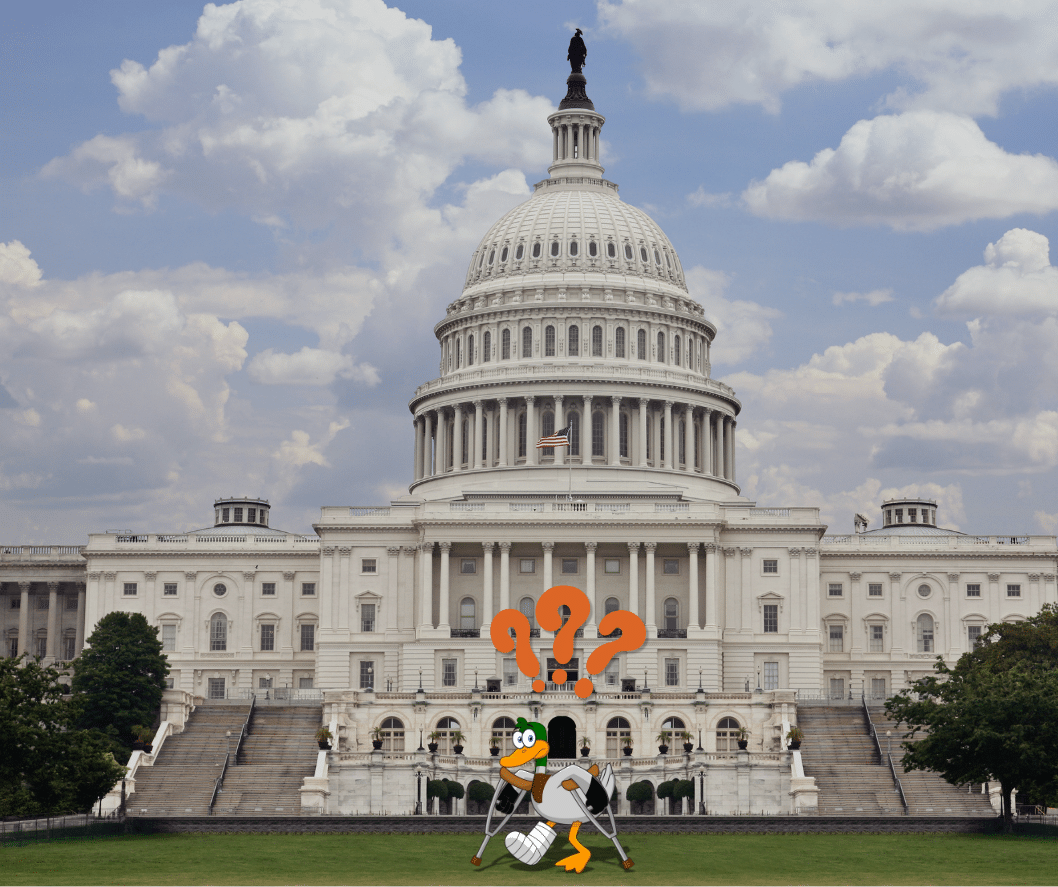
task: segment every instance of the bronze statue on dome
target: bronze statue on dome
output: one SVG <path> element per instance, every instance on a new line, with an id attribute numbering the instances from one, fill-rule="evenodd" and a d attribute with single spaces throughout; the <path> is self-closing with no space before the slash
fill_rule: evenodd
<path id="1" fill-rule="evenodd" d="M 578 28 L 575 34 L 571 39 L 569 45 L 567 59 L 571 65 L 572 73 L 581 73 L 586 59 L 587 51 L 586 46 L 581 36 L 583 31 Z"/>

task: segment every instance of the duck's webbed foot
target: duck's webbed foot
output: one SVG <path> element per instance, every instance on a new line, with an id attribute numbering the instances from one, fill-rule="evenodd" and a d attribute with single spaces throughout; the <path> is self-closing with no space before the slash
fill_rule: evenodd
<path id="1" fill-rule="evenodd" d="M 570 842 L 577 850 L 577 852 L 558 861 L 555 866 L 564 867 L 567 872 L 574 871 L 582 873 L 591 855 L 590 851 L 576 839 L 581 823 L 577 821 L 571 825 L 568 838 Z"/>

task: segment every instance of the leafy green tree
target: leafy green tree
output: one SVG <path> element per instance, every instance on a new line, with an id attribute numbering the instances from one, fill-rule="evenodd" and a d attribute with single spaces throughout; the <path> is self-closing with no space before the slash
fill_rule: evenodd
<path id="1" fill-rule="evenodd" d="M 952 669 L 938 656 L 934 674 L 918 680 L 886 704 L 887 713 L 908 728 L 907 739 L 922 731 L 925 737 L 916 742 L 905 742 L 902 763 L 906 769 L 932 769 L 954 784 L 997 780 L 1002 788 L 1004 828 L 1012 830 L 1011 791 L 1016 788 L 1044 801 L 1058 798 L 1058 609 L 1048 605 L 1026 622 L 993 624 L 976 649 L 962 656 Z"/>
<path id="2" fill-rule="evenodd" d="M 109 752 L 107 741 L 97 734 L 76 728 L 77 709 L 64 695 L 67 689 L 59 680 L 65 673 L 51 667 L 42 667 L 39 661 L 22 657 L 0 659 L 0 775 L 0 816 L 30 816 L 86 811 L 97 798 L 107 793 L 125 772 Z"/>
<path id="3" fill-rule="evenodd" d="M 169 669 L 156 628 L 150 626 L 141 613 L 112 612 L 101 619 L 88 639 L 83 653 L 73 664 L 74 672 L 72 690 L 80 711 L 79 726 L 88 729 L 96 729 L 117 739 L 126 751 L 131 749 L 134 725 L 152 723 L 158 713 Z"/>

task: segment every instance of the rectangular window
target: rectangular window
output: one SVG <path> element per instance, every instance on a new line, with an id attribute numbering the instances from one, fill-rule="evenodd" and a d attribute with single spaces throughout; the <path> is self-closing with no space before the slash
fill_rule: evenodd
<path id="1" fill-rule="evenodd" d="M 842 583 L 828 583 L 828 597 L 843 597 L 843 587 Z"/>
<path id="2" fill-rule="evenodd" d="M 275 650 L 275 624 L 262 624 L 260 627 L 260 650 L 266 652 Z"/>
<path id="3" fill-rule="evenodd" d="M 608 664 L 604 670 L 604 686 L 616 688 L 619 684 L 620 669 L 619 668 L 619 660 L 615 659 Z"/>
<path id="4" fill-rule="evenodd" d="M 247 519 L 248 523 L 256 523 L 256 508 L 249 508 L 247 511 Z"/>
<path id="5" fill-rule="evenodd" d="M 9 658 L 17 658 L 19 654 L 18 651 L 19 644 L 17 636 L 9 639 Z"/>
<path id="6" fill-rule="evenodd" d="M 298 689 L 310 690 L 314 688 L 314 681 L 313 677 L 299 677 L 298 682 Z"/>
<path id="7" fill-rule="evenodd" d="M 547 678 L 548 682 L 553 683 L 554 681 L 553 677 L 554 671 L 560 667 L 567 672 L 566 683 L 575 683 L 579 678 L 579 658 L 572 658 L 566 663 L 561 666 L 555 658 L 547 657 L 546 664 Z"/>
<path id="8" fill-rule="evenodd" d="M 883 587 L 881 583 L 869 583 L 868 588 L 868 595 L 871 597 L 881 597 L 883 594 Z"/>
<path id="9" fill-rule="evenodd" d="M 377 558 L 363 558 L 361 561 L 361 572 L 364 574 L 377 574 Z"/>
<path id="10" fill-rule="evenodd" d="M 161 625 L 161 639 L 163 652 L 174 652 L 176 648 L 176 625 L 171 623 Z"/>
<path id="11" fill-rule="evenodd" d="M 829 628 L 829 652 L 843 652 L 843 626 L 839 625 L 831 625 Z"/>
<path id="12" fill-rule="evenodd" d="M 243 510 L 240 506 L 233 509 L 234 513 L 234 523 L 242 523 L 243 517 Z"/>
<path id="13" fill-rule="evenodd" d="M 520 558 L 520 573 L 535 573 L 535 558 Z"/>
<path id="14" fill-rule="evenodd" d="M 265 690 L 271 689 L 273 686 L 273 679 L 269 677 L 260 676 L 258 682 L 258 688 Z"/>
<path id="15" fill-rule="evenodd" d="M 763 559 L 763 573 L 768 574 L 778 574 L 778 559 Z"/>
<path id="16" fill-rule="evenodd" d="M 178 587 L 177 583 L 163 583 L 163 596 L 176 596 L 178 593 Z"/>
<path id="17" fill-rule="evenodd" d="M 1021 596 L 1021 584 L 1007 584 L 1007 598 L 1017 597 Z"/>
<path id="18" fill-rule="evenodd" d="M 463 558 L 461 561 L 461 574 L 477 574 L 477 562 L 475 558 Z"/>
<path id="19" fill-rule="evenodd" d="M 165 685 L 164 685 L 166 689 L 175 689 L 175 677 L 166 677 L 165 680 Z"/>
<path id="20" fill-rule="evenodd" d="M 880 625 L 871 625 L 869 628 L 869 652 L 875 652 L 879 653 L 884 652 L 884 626 Z"/>
<path id="21" fill-rule="evenodd" d="M 315 624 L 302 624 L 300 627 L 300 647 L 301 651 L 314 651 L 314 636 Z"/>
<path id="22" fill-rule="evenodd" d="M 832 698 L 839 699 L 844 697 L 844 678 L 830 678 L 829 681 L 830 694 Z"/>
<path id="23" fill-rule="evenodd" d="M 562 558 L 562 574 L 577 574 L 579 561 L 575 558 Z"/>
<path id="24" fill-rule="evenodd" d="M 365 603 L 361 605 L 361 632 L 375 632 L 375 604 L 369 604 Z"/>
<path id="25" fill-rule="evenodd" d="M 225 678 L 211 678 L 208 678 L 208 694 L 210 699 L 222 699 L 226 698 L 226 693 Z"/>
<path id="26" fill-rule="evenodd" d="M 41 595 L 36 597 L 36 610 L 49 610 L 49 597 L 47 596 Z M 135 583 L 132 582 L 133 588 L 132 594 L 135 594 Z M 130 593 L 127 590 L 126 594 Z"/>
<path id="27" fill-rule="evenodd" d="M 302 596 L 316 596 L 316 582 L 304 582 L 302 585 Z"/>
<path id="28" fill-rule="evenodd" d="M 680 571 L 679 568 L 679 559 L 671 558 L 666 558 L 663 562 L 663 573 L 667 575 L 678 575 Z"/>
<path id="29" fill-rule="evenodd" d="M 966 597 L 981 597 L 981 585 L 978 583 L 969 583 L 966 587 Z"/>
<path id="30" fill-rule="evenodd" d="M 11 600 L 11 609 L 21 609 L 21 601 L 20 597 L 13 597 Z"/>
<path id="31" fill-rule="evenodd" d="M 897 508 L 895 512 L 897 520 L 897 523 L 903 523 L 903 509 Z"/>
<path id="32" fill-rule="evenodd" d="M 447 687 L 455 687 L 457 684 L 457 659 L 442 659 L 442 686 Z"/>
<path id="33" fill-rule="evenodd" d="M 604 572 L 607 574 L 621 574 L 620 566 L 621 564 L 620 559 L 614 558 L 609 558 L 604 560 Z"/>
<path id="34" fill-rule="evenodd" d="M 765 633 L 778 633 L 778 604 L 765 604 L 763 607 L 763 629 Z"/>
<path id="35" fill-rule="evenodd" d="M 276 596 L 276 582 L 264 582 L 262 585 L 262 596 Z"/>
<path id="36" fill-rule="evenodd" d="M 911 507 L 908 511 L 909 523 L 917 523 L 917 509 Z"/>
<path id="37" fill-rule="evenodd" d="M 76 611 L 78 608 L 78 597 L 73 595 L 68 595 L 65 599 L 65 609 L 68 611 Z"/>
<path id="38" fill-rule="evenodd" d="M 979 625 L 970 625 L 967 629 L 969 646 L 971 650 L 976 648 L 980 644 L 980 640 L 984 632 L 984 627 Z"/>
<path id="39" fill-rule="evenodd" d="M 37 640 L 37 656 L 43 658 L 47 656 L 47 637 L 39 637 Z"/>
<path id="40" fill-rule="evenodd" d="M 123 585 L 123 592 L 124 596 L 133 596 L 137 595 L 137 582 L 125 582 Z"/>
<path id="41" fill-rule="evenodd" d="M 229 508 L 222 508 L 222 522 L 226 523 L 229 522 L 230 510 Z"/>
<path id="42" fill-rule="evenodd" d="M 374 688 L 374 660 L 367 661 L 361 660 L 359 663 L 359 685 L 360 689 Z"/>
<path id="43" fill-rule="evenodd" d="M 763 666 L 763 681 L 763 690 L 774 690 L 779 688 L 779 662 L 764 662 Z"/>
<path id="44" fill-rule="evenodd" d="M 871 679 L 871 696 L 877 699 L 887 697 L 886 680 L 884 677 L 880 678 L 875 677 Z"/>
<path id="45" fill-rule="evenodd" d="M 512 687 L 517 685 L 520 672 L 518 668 L 516 659 L 510 658 L 503 659 L 503 682 L 504 686 Z"/>
<path id="46" fill-rule="evenodd" d="M 678 658 L 667 658 L 664 660 L 665 672 L 665 686 L 679 686 L 679 667 L 680 663 Z"/>
<path id="47" fill-rule="evenodd" d="M 75 649 L 75 637 L 68 636 L 63 638 L 63 659 L 67 661 L 73 660 L 76 654 Z"/>

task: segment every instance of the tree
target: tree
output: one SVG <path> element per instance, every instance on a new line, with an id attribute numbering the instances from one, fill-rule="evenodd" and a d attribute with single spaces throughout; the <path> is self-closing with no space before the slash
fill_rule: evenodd
<path id="1" fill-rule="evenodd" d="M 107 741 L 96 733 L 75 728 L 77 708 L 64 697 L 66 689 L 60 680 L 65 673 L 50 667 L 41 667 L 39 660 L 0 658 L 0 749 L 0 816 L 31 816 L 86 811 L 97 798 L 107 793 L 125 772 L 110 754 Z"/>
<path id="2" fill-rule="evenodd" d="M 126 750 L 132 749 L 132 727 L 139 724 L 152 724 L 158 712 L 169 671 L 156 628 L 150 626 L 142 614 L 114 612 L 103 617 L 96 625 L 81 656 L 73 663 L 74 673 L 72 689 L 80 711 L 79 726 L 88 729 L 96 729 L 117 739 Z"/>
<path id="3" fill-rule="evenodd" d="M 885 704 L 888 714 L 909 729 L 906 739 L 923 730 L 926 736 L 917 742 L 905 742 L 902 763 L 906 769 L 932 769 L 954 784 L 995 780 L 1001 785 L 1005 830 L 1012 830 L 1011 791 L 1016 788 L 1044 800 L 1058 798 L 1058 609 L 1048 605 L 1026 622 L 991 626 L 976 649 L 962 656 L 952 669 L 938 656 L 934 674 L 918 680 Z"/>

